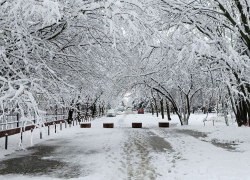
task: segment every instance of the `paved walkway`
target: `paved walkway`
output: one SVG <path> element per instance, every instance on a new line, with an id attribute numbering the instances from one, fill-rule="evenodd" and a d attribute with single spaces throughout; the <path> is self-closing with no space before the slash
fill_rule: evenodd
<path id="1" fill-rule="evenodd" d="M 0 162 L 0 175 L 19 174 L 23 174 L 35 177 L 43 175 L 56 178 L 65 179 L 73 178 L 100 179 L 148 179 L 152 180 L 157 179 L 164 179 L 167 177 L 174 179 L 190 173 L 197 175 L 212 174 L 213 169 L 218 168 L 223 169 L 224 163 L 229 163 L 228 167 L 234 169 L 233 160 L 229 162 L 230 156 L 234 153 L 240 153 L 230 146 L 225 146 L 218 144 L 212 144 L 199 139 L 207 135 L 189 130 L 165 129 L 161 129 L 154 126 L 141 129 L 133 129 L 126 124 L 126 118 L 125 114 L 118 119 L 117 126 L 113 129 L 103 129 L 98 132 L 93 132 L 89 129 L 85 129 L 77 132 L 73 135 L 62 138 L 57 138 L 48 140 L 31 147 L 26 151 L 18 151 L 8 156 Z M 207 161 L 206 166 L 199 162 Z M 221 161 L 216 165 L 217 158 Z"/>

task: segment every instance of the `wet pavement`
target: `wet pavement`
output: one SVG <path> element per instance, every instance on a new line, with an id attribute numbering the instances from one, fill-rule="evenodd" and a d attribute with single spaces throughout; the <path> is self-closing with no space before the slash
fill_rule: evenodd
<path id="1" fill-rule="evenodd" d="M 201 140 L 212 144 L 217 147 L 222 148 L 228 151 L 234 152 L 238 152 L 235 146 L 238 144 L 230 143 L 223 143 L 216 141 L 215 140 L 211 142 L 205 141 L 204 137 L 205 138 L 206 138 L 208 134 L 207 133 L 191 130 L 176 130 L 177 133 L 179 133 L 192 136 L 193 137 Z"/>
<path id="2" fill-rule="evenodd" d="M 162 138 L 158 136 L 148 129 L 144 128 L 145 129 L 139 129 L 135 130 L 131 129 L 126 132 L 129 136 L 127 140 L 124 144 L 122 155 L 123 157 L 121 162 L 122 164 L 122 171 L 127 174 L 127 179 L 148 179 L 153 180 L 155 179 L 160 175 L 155 172 L 156 167 L 153 166 L 152 161 L 151 163 L 152 159 L 153 158 L 151 154 L 152 152 L 165 154 L 165 153 L 169 153 L 173 152 L 172 146 L 167 141 Z"/>
<path id="3" fill-rule="evenodd" d="M 47 145 L 35 145 L 35 146 L 28 148 L 24 151 L 17 151 L 13 154 L 8 155 L 4 160 L 0 162 L 0 175 L 14 174 L 35 175 L 35 176 L 44 175 L 57 178 L 66 178 L 66 179 L 80 176 L 80 172 L 78 166 L 75 166 L 69 163 L 58 160 L 57 161 L 55 151 L 59 146 Z"/>
<path id="4" fill-rule="evenodd" d="M 207 133 L 197 131 L 189 130 L 176 130 L 177 133 L 181 133 L 184 134 L 197 138 L 206 138 L 207 137 Z"/>
<path id="5" fill-rule="evenodd" d="M 128 180 L 133 179 L 143 180 L 146 179 L 154 180 L 161 175 L 156 172 L 157 167 L 155 167 L 153 162 L 155 158 L 153 154 L 162 154 L 162 156 L 167 156 L 165 155 L 170 154 L 174 151 L 170 143 L 163 138 L 157 135 L 149 128 L 141 128 L 135 129 L 131 128 L 127 128 L 127 126 L 124 122 L 124 117 L 119 120 L 120 129 L 124 131 L 124 137 L 126 137 L 123 142 L 121 156 L 122 154 L 122 160 L 120 161 L 121 167 L 119 168 L 122 173 L 126 175 Z"/>
<path id="6" fill-rule="evenodd" d="M 165 151 L 173 152 L 173 149 L 170 143 L 165 140 L 165 139 L 154 134 L 154 133 L 150 131 L 146 133 L 151 137 L 147 139 L 149 140 L 148 141 L 150 145 L 153 149 L 154 151 L 159 152 L 167 152 Z"/>
<path id="7" fill-rule="evenodd" d="M 11 158 L 11 155 L 7 156 L 7 159 L 1 162 L 0 173 L 1 174 L 36 174 L 43 173 L 47 174 L 61 168 L 65 166 L 66 164 L 62 162 L 50 159 L 43 159 L 43 157 L 47 156 L 51 156 L 56 147 L 54 146 L 45 146 L 39 145 L 27 149 L 27 151 L 35 151 L 32 153 L 24 156 L 20 155 L 20 157 L 17 157 Z M 19 152 L 16 152 L 18 156 Z"/>

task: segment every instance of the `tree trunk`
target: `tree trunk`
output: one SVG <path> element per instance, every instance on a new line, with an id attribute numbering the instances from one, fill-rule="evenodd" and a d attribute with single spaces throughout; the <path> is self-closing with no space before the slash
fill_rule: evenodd
<path id="1" fill-rule="evenodd" d="M 101 109 L 102 113 L 103 116 L 104 114 L 104 104 Z"/>
<path id="2" fill-rule="evenodd" d="M 185 97 L 183 97 L 183 94 L 185 96 L 184 93 L 180 92 L 181 98 L 181 107 L 180 108 L 181 114 L 183 117 L 183 125 L 186 125 L 186 108 Z"/>
<path id="3" fill-rule="evenodd" d="M 208 113 L 207 112 L 207 108 L 208 107 L 204 106 L 204 114 Z"/>
<path id="4" fill-rule="evenodd" d="M 186 125 L 188 125 L 189 118 L 191 113 L 190 106 L 190 104 L 189 95 L 186 95 L 186 99 L 187 105 L 186 109 L 187 107 L 186 111 L 187 115 L 186 121 Z"/>
<path id="5" fill-rule="evenodd" d="M 245 102 L 242 96 L 238 101 L 238 104 L 236 106 L 236 115 L 235 113 L 237 123 L 239 127 L 243 125 L 246 125 L 247 122 L 249 122 L 249 110 L 248 105 L 246 101 Z"/>
<path id="6" fill-rule="evenodd" d="M 247 111 L 246 108 L 247 110 L 246 105 L 245 101 L 242 100 L 242 115 L 243 125 L 245 125 L 247 121 Z"/>
<path id="7" fill-rule="evenodd" d="M 73 120 L 73 115 L 74 109 L 69 108 L 71 109 L 69 109 L 68 118 L 68 124 L 71 124 Z"/>
<path id="8" fill-rule="evenodd" d="M 152 97 L 154 101 L 155 105 L 155 109 L 157 117 L 158 117 L 158 109 L 156 99 L 153 95 L 153 91 L 151 91 Z M 157 92 L 158 94 L 158 91 Z"/>
<path id="9" fill-rule="evenodd" d="M 228 118 L 227 115 L 226 104 L 223 96 L 222 99 L 222 104 L 223 112 L 225 120 L 226 125 L 229 126 Z"/>
<path id="10" fill-rule="evenodd" d="M 155 109 L 157 117 L 158 117 L 158 108 L 157 103 L 155 97 L 154 99 L 155 105 Z"/>
<path id="11" fill-rule="evenodd" d="M 88 101 L 86 104 L 86 118 L 88 115 L 88 111 L 89 107 L 88 106 Z"/>
<path id="12" fill-rule="evenodd" d="M 184 105 L 182 109 L 183 112 L 184 124 L 187 125 L 186 110 L 186 107 Z"/>
<path id="13" fill-rule="evenodd" d="M 236 111 L 237 109 L 235 116 L 236 116 L 236 120 L 239 127 L 242 126 L 243 122 L 241 118 L 241 108 L 240 101 L 238 105 L 236 105 Z"/>
<path id="14" fill-rule="evenodd" d="M 171 119 L 170 115 L 169 104 L 167 100 L 166 99 L 166 103 L 167 115 L 169 122 Z"/>
<path id="15" fill-rule="evenodd" d="M 164 119 L 164 112 L 163 99 L 161 99 L 160 103 L 161 107 L 161 111 L 162 119 Z"/>
<path id="16" fill-rule="evenodd" d="M 92 118 L 94 118 L 96 114 L 96 104 L 93 104 L 92 113 Z"/>
<path id="17" fill-rule="evenodd" d="M 78 122 L 81 122 L 80 107 L 80 103 L 78 103 L 76 104 L 77 110 L 77 118 Z"/>
<path id="18" fill-rule="evenodd" d="M 248 106 L 248 126 L 250 126 L 250 108 Z"/>
<path id="19" fill-rule="evenodd" d="M 154 114 L 154 110 L 153 103 L 151 103 L 151 112 L 153 116 Z"/>
<path id="20" fill-rule="evenodd" d="M 99 117 L 101 114 L 101 108 L 99 104 Z"/>

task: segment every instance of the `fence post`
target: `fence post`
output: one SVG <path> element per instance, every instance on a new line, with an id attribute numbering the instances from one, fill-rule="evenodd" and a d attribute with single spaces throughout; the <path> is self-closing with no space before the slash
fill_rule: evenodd
<path id="1" fill-rule="evenodd" d="M 8 134 L 6 132 L 5 137 L 5 148 L 7 151 L 8 141 Z"/>
<path id="2" fill-rule="evenodd" d="M 67 121 L 65 121 L 65 128 L 67 128 Z"/>
<path id="3" fill-rule="evenodd" d="M 74 118 L 73 120 L 73 127 L 74 125 Z"/>
<path id="4" fill-rule="evenodd" d="M 55 124 L 55 134 L 56 132 L 56 122 Z"/>
<path id="5" fill-rule="evenodd" d="M 213 127 L 214 125 L 214 119 L 213 121 Z"/>
<path id="6" fill-rule="evenodd" d="M 48 137 L 50 134 L 50 125 L 48 125 Z"/>
<path id="7" fill-rule="evenodd" d="M 62 122 L 60 122 L 60 130 L 62 130 Z"/>
<path id="8" fill-rule="evenodd" d="M 42 139 L 42 131 L 40 131 L 40 139 Z"/>

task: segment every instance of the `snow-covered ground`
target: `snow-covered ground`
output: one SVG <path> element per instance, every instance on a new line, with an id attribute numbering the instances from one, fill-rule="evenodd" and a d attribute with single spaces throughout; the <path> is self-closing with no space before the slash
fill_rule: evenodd
<path id="1" fill-rule="evenodd" d="M 143 179 L 155 179 L 159 180 L 172 179 L 212 179 L 216 180 L 227 179 L 250 179 L 249 173 L 250 165 L 250 150 L 249 127 L 237 127 L 236 123 L 231 122 L 229 127 L 214 114 L 210 114 L 204 126 L 203 120 L 206 115 L 201 114 L 191 115 L 188 126 L 180 126 L 177 116 L 171 115 L 172 119 L 170 122 L 170 128 L 158 128 L 158 122 L 167 121 L 148 114 L 126 114 L 113 117 L 102 117 L 91 122 L 92 128 L 79 128 L 79 125 L 68 128 L 60 131 L 58 125 L 56 134 L 52 128 L 49 137 L 47 134 L 47 128 L 42 129 L 44 139 L 40 139 L 40 130 L 36 129 L 33 134 L 33 138 L 30 131 L 24 133 L 23 143 L 22 147 L 19 146 L 20 140 L 20 134 L 9 136 L 9 141 L 8 150 L 4 150 L 4 138 L 0 138 L 0 179 L 6 179 L 10 180 L 15 179 L 88 179 L 92 180 Z M 142 122 L 143 129 L 131 129 L 132 122 Z M 103 129 L 103 123 L 114 122 L 114 129 Z M 31 148 L 31 138 L 34 142 Z M 215 125 L 213 126 L 213 119 L 215 119 Z"/>

